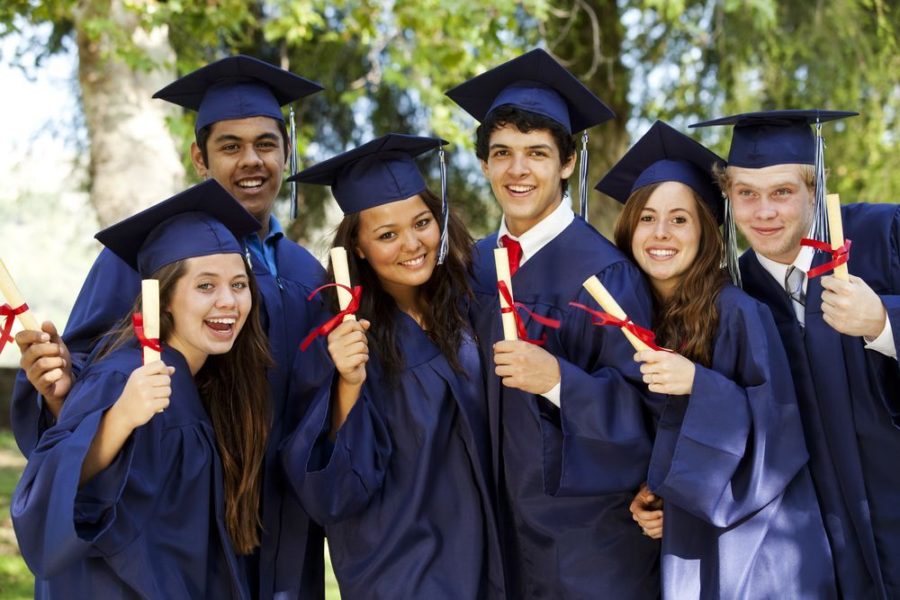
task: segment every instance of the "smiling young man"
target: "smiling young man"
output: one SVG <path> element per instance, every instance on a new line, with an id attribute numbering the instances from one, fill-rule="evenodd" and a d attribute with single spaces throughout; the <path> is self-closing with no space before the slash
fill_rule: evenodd
<path id="1" fill-rule="evenodd" d="M 215 179 L 262 224 L 261 230 L 240 240 L 258 283 L 262 303 L 261 318 L 276 366 L 269 373 L 273 421 L 264 466 L 261 506 L 262 542 L 259 550 L 245 561 L 255 598 L 319 598 L 324 595 L 322 535 L 284 484 L 277 453 L 281 438 L 296 427 L 305 408 L 300 401 L 288 401 L 289 371 L 302 336 L 320 321 L 317 304 L 307 302 L 305 297 L 324 280 L 324 269 L 308 251 L 284 237 L 280 224 L 272 213 L 287 163 L 290 142 L 280 106 L 321 90 L 320 85 L 251 57 L 238 55 L 223 59 L 187 74 L 154 95 L 196 112 L 195 141 L 191 149 L 191 159 L 200 177 Z M 106 249 L 94 263 L 70 315 L 65 335 L 60 339 L 51 323 L 45 324 L 45 332 L 22 332 L 15 338 L 23 352 L 13 400 L 12 413 L 13 428 L 20 448 L 27 457 L 47 423 L 52 423 L 80 369 L 88 362 L 97 340 L 113 328 L 129 310 L 141 287 L 138 273 Z"/>
<path id="2" fill-rule="evenodd" d="M 622 374 L 638 382 L 641 377 L 624 336 L 615 329 L 594 327 L 588 314 L 569 306 L 570 300 L 596 306 L 581 286 L 588 277 L 597 275 L 634 321 L 648 326 L 650 303 L 641 275 L 623 255 L 585 221 L 575 217 L 566 196 L 567 180 L 574 171 L 576 148 L 571 135 L 615 116 L 597 97 L 544 51 L 534 50 L 456 87 L 447 94 L 481 123 L 477 131 L 476 152 L 503 215 L 498 233 L 478 242 L 475 257 L 476 327 L 485 356 L 493 358 L 495 368 L 488 371 L 488 410 L 492 441 L 492 457 L 508 595 L 512 598 L 650 598 L 658 596 L 658 546 L 629 521 L 628 503 L 646 474 L 650 446 L 642 399 Z M 509 249 L 514 299 L 535 312 L 562 321 L 560 330 L 549 330 L 532 318 L 522 317 L 528 337 L 547 340 L 541 345 L 502 339 L 493 249 L 502 245 Z M 586 473 L 591 473 L 590 491 L 583 488 Z M 562 470 L 562 453 L 570 459 Z"/>
<path id="3" fill-rule="evenodd" d="M 832 547 L 839 587 L 846 598 L 900 598 L 900 472 L 895 464 L 900 453 L 900 372 L 896 352 L 900 341 L 900 206 L 856 204 L 841 207 L 845 238 L 853 241 L 849 261 L 850 282 L 838 280 L 832 275 L 810 278 L 806 272 L 829 261 L 831 257 L 801 244 L 801 239 L 809 236 L 814 217 L 816 140 L 809 124 L 854 115 L 846 112 L 785 110 L 737 115 L 695 125 L 735 125 L 728 165 L 719 182 L 732 205 L 734 222 L 752 246 L 739 260 L 745 291 L 770 306 L 790 361 L 810 455 L 810 467 Z"/>

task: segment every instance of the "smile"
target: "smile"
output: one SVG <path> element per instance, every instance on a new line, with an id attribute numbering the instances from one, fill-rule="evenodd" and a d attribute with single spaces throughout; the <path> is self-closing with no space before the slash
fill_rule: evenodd
<path id="1" fill-rule="evenodd" d="M 263 182 L 263 178 L 255 178 L 251 179 L 244 179 L 237 182 L 236 185 L 241 188 L 246 189 L 254 188 L 262 186 Z"/>
<path id="2" fill-rule="evenodd" d="M 233 329 L 237 319 L 232 317 L 225 317 L 223 318 L 216 318 L 206 319 L 204 322 L 209 328 L 216 332 L 223 333 L 230 333 Z"/>
<path id="3" fill-rule="evenodd" d="M 537 188 L 536 186 L 522 185 L 509 185 L 505 188 L 512 193 L 517 194 L 525 194 L 530 192 Z"/>
<path id="4" fill-rule="evenodd" d="M 401 261 L 400 264 L 406 267 L 417 267 L 422 265 L 425 261 L 425 255 L 418 256 L 419 257 L 405 261 Z"/>
<path id="5" fill-rule="evenodd" d="M 649 249 L 645 252 L 650 256 L 657 259 L 667 259 L 673 257 L 678 251 L 674 249 L 659 249 L 655 248 L 653 249 Z"/>

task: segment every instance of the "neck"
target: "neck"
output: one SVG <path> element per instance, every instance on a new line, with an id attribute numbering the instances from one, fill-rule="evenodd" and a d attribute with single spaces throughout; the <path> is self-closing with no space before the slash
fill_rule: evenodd
<path id="1" fill-rule="evenodd" d="M 422 306 L 421 305 L 421 296 L 419 287 L 397 286 L 396 287 L 382 283 L 384 289 L 394 300 L 400 310 L 408 315 L 421 325 Z"/>
<path id="2" fill-rule="evenodd" d="M 183 356 L 190 370 L 192 376 L 195 376 L 204 365 L 208 355 L 197 352 L 192 352 L 183 346 L 177 338 L 174 337 L 164 343 L 167 345 L 176 350 Z"/>
<path id="3" fill-rule="evenodd" d="M 559 208 L 563 197 L 561 195 L 538 219 L 518 219 L 512 218 L 508 215 L 504 214 L 504 220 L 507 230 L 516 238 L 520 237 L 532 229 L 551 215 Z"/>
<path id="4" fill-rule="evenodd" d="M 261 228 L 256 232 L 261 241 L 264 241 L 268 235 L 270 231 L 269 223 L 271 215 L 271 211 L 268 211 L 261 215 L 253 215 L 261 224 Z"/>

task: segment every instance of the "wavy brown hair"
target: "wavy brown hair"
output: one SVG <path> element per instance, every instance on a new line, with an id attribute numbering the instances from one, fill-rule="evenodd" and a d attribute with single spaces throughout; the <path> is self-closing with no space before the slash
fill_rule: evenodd
<path id="1" fill-rule="evenodd" d="M 699 246 L 696 258 L 687 270 L 670 298 L 664 299 L 654 289 L 654 325 L 658 343 L 662 346 L 675 349 L 684 356 L 704 366 L 710 367 L 719 315 L 716 305 L 717 297 L 728 280 L 727 272 L 723 268 L 725 252 L 723 240 L 717 223 L 710 210 L 692 189 L 699 218 L 700 234 Z M 647 201 L 660 184 L 656 183 L 642 187 L 632 193 L 616 223 L 614 237 L 617 247 L 633 261 L 632 239 Z"/>
<path id="2" fill-rule="evenodd" d="M 223 468 L 225 495 L 225 523 L 234 548 L 239 554 L 249 554 L 260 542 L 259 508 L 261 492 L 261 473 L 271 422 L 267 369 L 273 365 L 266 336 L 259 321 L 259 291 L 251 269 L 246 269 L 252 300 L 251 310 L 230 351 L 220 355 L 210 355 L 194 377 L 199 395 L 210 418 Z M 159 280 L 160 308 L 160 339 L 167 340 L 175 328 L 172 314 L 168 311 L 177 282 L 186 272 L 186 259 L 162 267 L 150 277 Z M 134 339 L 130 315 L 141 310 L 138 297 L 132 311 L 118 326 L 107 345 L 98 356 L 103 356 Z"/>
<path id="3" fill-rule="evenodd" d="M 457 355 L 465 333 L 471 329 L 466 313 L 467 306 L 473 297 L 469 281 L 471 273 L 473 240 L 459 218 L 451 209 L 448 220 L 449 250 L 443 265 L 436 265 L 430 279 L 420 287 L 425 309 L 422 315 L 423 327 L 429 337 L 439 348 L 455 371 L 463 372 Z M 397 377 L 404 367 L 404 358 L 396 342 L 395 334 L 397 305 L 393 298 L 383 290 L 377 275 L 366 260 L 358 257 L 354 251 L 358 245 L 359 213 L 353 213 L 345 216 L 336 231 L 333 247 L 343 246 L 347 251 L 351 282 L 364 288 L 357 316 L 370 320 L 374 324 L 368 333 L 370 344 L 379 359 L 384 372 L 389 380 Z M 427 188 L 420 195 L 436 221 L 440 222 L 441 200 Z M 335 313 L 338 309 L 337 298 L 335 293 L 329 295 L 329 306 Z M 333 269 L 329 264 L 329 278 L 333 281 Z"/>

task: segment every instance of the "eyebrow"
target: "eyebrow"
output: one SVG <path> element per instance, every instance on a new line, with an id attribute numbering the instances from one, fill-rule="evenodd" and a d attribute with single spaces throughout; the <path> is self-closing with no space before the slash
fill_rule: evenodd
<path id="1" fill-rule="evenodd" d="M 207 277 L 216 278 L 225 278 L 219 273 L 206 271 L 197 274 L 193 277 L 196 279 Z M 243 278 L 247 278 L 249 276 L 244 272 L 231 275 L 231 279 Z"/>
<path id="2" fill-rule="evenodd" d="M 553 148 L 548 144 L 536 144 L 534 145 L 526 146 L 526 149 L 532 150 L 537 149 L 542 149 L 550 151 Z M 494 143 L 489 146 L 490 151 L 497 148 L 504 149 L 512 148 L 506 144 Z"/>
<path id="3" fill-rule="evenodd" d="M 796 187 L 800 184 L 787 180 L 776 182 L 764 187 L 742 179 L 737 179 L 732 182 L 732 186 L 743 186 L 753 188 L 759 188 L 759 189 L 783 187 L 787 186 L 790 187 Z"/>
<path id="4" fill-rule="evenodd" d="M 414 223 L 424 216 L 431 213 L 430 209 L 426 209 L 417 214 L 417 215 L 412 219 Z M 397 225 L 394 223 L 387 223 L 389 224 L 384 224 L 376 227 L 371 230 L 376 233 L 379 229 L 395 227 Z"/>
<path id="5" fill-rule="evenodd" d="M 213 141 L 215 143 L 221 143 L 227 141 L 243 141 L 243 138 L 237 135 L 229 133 L 224 133 L 217 136 Z M 269 132 L 265 132 L 256 137 L 254 141 L 267 140 L 277 140 L 280 138 L 275 133 Z"/>

